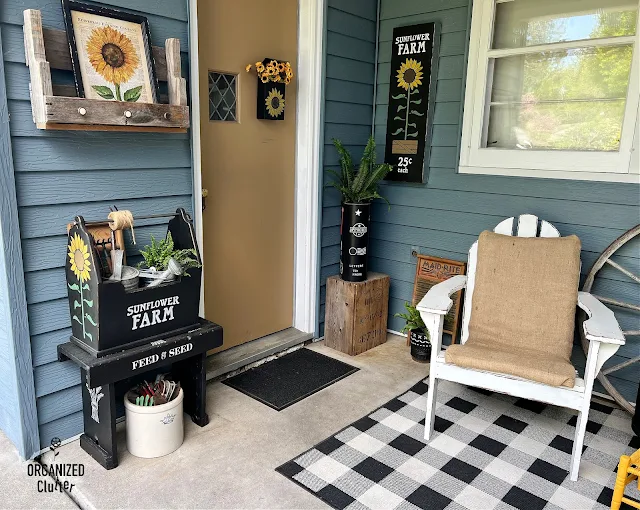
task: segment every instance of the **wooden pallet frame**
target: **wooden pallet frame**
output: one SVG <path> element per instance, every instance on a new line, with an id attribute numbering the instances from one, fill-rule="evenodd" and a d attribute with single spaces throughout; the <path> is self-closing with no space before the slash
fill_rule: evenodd
<path id="1" fill-rule="evenodd" d="M 74 97 L 76 88 L 69 86 L 53 86 L 51 76 L 51 69 L 72 70 L 67 34 L 61 30 L 43 28 L 40 10 L 28 9 L 24 11 L 24 28 L 25 60 L 30 72 L 30 91 L 33 119 L 38 129 L 102 131 L 153 132 L 185 132 L 190 124 L 186 90 L 186 79 L 181 76 L 180 40 L 176 38 L 166 39 L 165 48 L 152 47 L 158 79 L 168 83 L 168 104 L 107 101 Z"/>

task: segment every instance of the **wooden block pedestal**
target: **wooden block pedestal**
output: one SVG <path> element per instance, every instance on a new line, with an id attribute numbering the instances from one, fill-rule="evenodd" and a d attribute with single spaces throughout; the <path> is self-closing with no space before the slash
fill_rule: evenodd
<path id="1" fill-rule="evenodd" d="M 325 345 L 350 355 L 357 355 L 385 342 L 387 333 L 388 304 L 390 279 L 388 275 L 370 272 L 366 281 L 362 282 L 344 282 L 338 275 L 327 278 L 326 293 Z"/>

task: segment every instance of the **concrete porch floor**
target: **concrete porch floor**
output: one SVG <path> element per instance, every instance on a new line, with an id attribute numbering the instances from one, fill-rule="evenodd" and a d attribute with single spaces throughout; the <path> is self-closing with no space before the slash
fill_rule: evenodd
<path id="1" fill-rule="evenodd" d="M 82 508 L 327 508 L 324 503 L 275 471 L 276 467 L 309 448 L 403 392 L 428 374 L 428 365 L 412 362 L 404 336 L 389 335 L 386 343 L 356 357 L 351 357 L 326 347 L 320 341 L 307 347 L 359 367 L 358 372 L 279 412 L 219 382 L 209 383 L 207 390 L 207 409 L 210 419 L 208 427 L 200 428 L 185 418 L 185 440 L 183 446 L 171 455 L 156 459 L 140 459 L 129 454 L 126 448 L 123 423 L 119 427 L 119 467 L 107 472 L 80 448 L 79 440 L 60 447 L 56 462 L 84 463 L 85 476 L 68 479 L 76 485 L 71 492 L 72 499 Z"/>

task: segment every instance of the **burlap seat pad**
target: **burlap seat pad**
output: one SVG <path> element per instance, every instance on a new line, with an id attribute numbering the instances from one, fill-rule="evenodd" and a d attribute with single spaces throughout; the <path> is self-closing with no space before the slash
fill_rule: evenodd
<path id="1" fill-rule="evenodd" d="M 486 231 L 479 236 L 476 275 L 467 343 L 462 346 L 452 346 L 445 352 L 447 362 L 466 367 L 509 374 L 547 384 L 573 387 L 575 375 L 570 359 L 572 348 L 580 268 L 580 240 L 575 236 L 556 238 L 522 238 L 502 235 Z"/>
<path id="2" fill-rule="evenodd" d="M 467 343 L 463 345 L 452 345 L 446 351 L 445 358 L 447 362 L 468 368 L 516 376 L 554 386 L 562 386 L 573 387 L 575 383 L 575 370 L 570 362 L 559 357 L 545 355 L 539 351 L 528 349 L 522 349 L 517 351 L 480 344 L 471 344 Z"/>

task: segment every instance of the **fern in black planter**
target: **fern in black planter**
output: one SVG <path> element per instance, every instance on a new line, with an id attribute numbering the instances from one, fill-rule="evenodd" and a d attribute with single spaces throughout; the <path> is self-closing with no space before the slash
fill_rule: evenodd
<path id="1" fill-rule="evenodd" d="M 411 349 L 411 355 L 414 360 L 422 362 L 428 362 L 431 355 L 431 345 L 429 332 L 417 308 L 405 302 L 406 313 L 396 313 L 395 317 L 401 318 L 405 320 L 405 325 L 400 332 L 407 332 L 409 337 Z"/>
<path id="2" fill-rule="evenodd" d="M 391 165 L 384 163 L 376 164 L 376 145 L 372 135 L 368 141 L 363 153 L 358 170 L 356 171 L 351 155 L 340 140 L 334 138 L 332 141 L 340 157 L 340 173 L 330 169 L 326 171 L 336 178 L 330 185 L 336 188 L 342 195 L 342 203 L 357 204 L 369 203 L 373 199 L 379 198 L 384 200 L 388 203 L 387 199 L 380 195 L 378 191 L 378 185 L 392 169 Z"/>
<path id="3" fill-rule="evenodd" d="M 370 204 L 372 200 L 379 198 L 389 203 L 378 191 L 378 186 L 391 170 L 391 166 L 385 163 L 377 164 L 376 159 L 375 140 L 370 136 L 365 148 L 357 171 L 354 166 L 352 156 L 339 139 L 333 139 L 333 143 L 340 157 L 340 173 L 333 170 L 327 170 L 335 179 L 330 185 L 336 188 L 342 195 L 340 274 L 342 280 L 356 282 L 363 281 L 367 279 L 368 243 L 368 235 L 370 219 Z"/>

